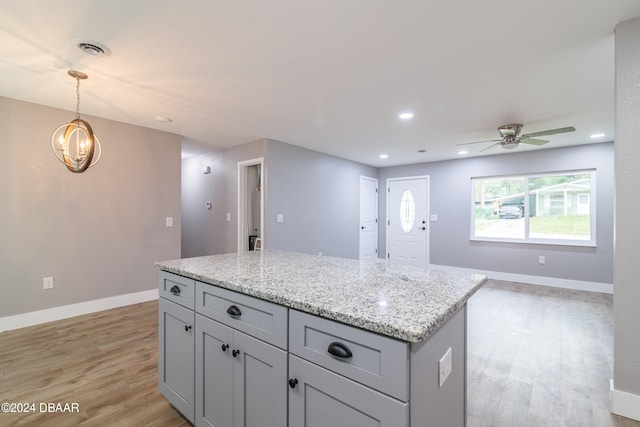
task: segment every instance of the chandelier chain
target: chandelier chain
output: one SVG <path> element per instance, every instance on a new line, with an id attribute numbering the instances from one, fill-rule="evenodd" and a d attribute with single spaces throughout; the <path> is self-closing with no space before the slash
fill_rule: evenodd
<path id="1" fill-rule="evenodd" d="M 76 78 L 77 83 L 76 86 L 76 95 L 77 99 L 76 106 L 76 119 L 79 119 L 80 117 L 79 104 L 80 106 L 80 93 L 79 88 L 80 84 L 80 80 L 77 76 Z"/>

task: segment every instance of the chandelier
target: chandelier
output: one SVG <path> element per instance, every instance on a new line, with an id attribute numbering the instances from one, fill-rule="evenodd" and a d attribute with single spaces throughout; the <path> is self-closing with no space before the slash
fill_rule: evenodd
<path id="1" fill-rule="evenodd" d="M 81 173 L 98 163 L 102 154 L 99 140 L 94 134 L 90 124 L 86 121 L 81 119 L 79 110 L 80 100 L 80 90 L 79 92 L 80 81 L 88 78 L 87 74 L 74 70 L 69 70 L 67 74 L 76 79 L 76 114 L 75 119 L 58 127 L 53 133 L 51 139 L 52 148 L 56 156 L 61 162 L 65 164 L 68 170 L 75 173 Z"/>

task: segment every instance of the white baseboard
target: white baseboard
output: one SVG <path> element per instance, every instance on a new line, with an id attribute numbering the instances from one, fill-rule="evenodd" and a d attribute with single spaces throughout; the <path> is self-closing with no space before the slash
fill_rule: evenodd
<path id="1" fill-rule="evenodd" d="M 613 294 L 613 284 L 572 280 L 540 276 L 536 276 L 501 272 L 477 270 L 465 268 L 437 265 L 432 264 L 429 268 L 442 269 L 467 273 L 474 273 L 484 275 L 492 279 L 509 281 L 539 285 L 568 289 Z"/>
<path id="2" fill-rule="evenodd" d="M 155 289 L 90 301 L 53 308 L 0 318 L 0 332 L 12 330 L 63 319 L 110 309 L 158 299 L 159 290 Z"/>
<path id="3" fill-rule="evenodd" d="M 635 420 L 640 421 L 640 395 L 633 394 L 614 389 L 614 380 L 610 380 L 610 411 L 615 414 L 620 415 Z"/>

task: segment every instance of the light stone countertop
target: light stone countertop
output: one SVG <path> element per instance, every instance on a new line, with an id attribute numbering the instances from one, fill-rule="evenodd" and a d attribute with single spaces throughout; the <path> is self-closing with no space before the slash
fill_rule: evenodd
<path id="1" fill-rule="evenodd" d="M 272 302 L 295 309 L 409 342 L 423 342 L 457 311 L 480 287 L 486 280 L 485 276 L 440 270 L 429 270 L 410 267 L 389 265 L 385 262 L 365 261 L 270 250 L 209 256 L 157 262 L 157 266 L 162 270 Z"/>

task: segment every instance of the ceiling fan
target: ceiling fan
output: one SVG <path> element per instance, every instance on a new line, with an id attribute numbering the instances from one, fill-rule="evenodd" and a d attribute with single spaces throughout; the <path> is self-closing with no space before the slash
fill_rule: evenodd
<path id="1" fill-rule="evenodd" d="M 499 146 L 505 149 L 513 149 L 520 145 L 521 143 L 541 146 L 548 143 L 550 141 L 539 139 L 534 139 L 535 137 L 563 133 L 572 132 L 576 130 L 574 127 L 567 127 L 554 129 L 526 134 L 520 134 L 523 124 L 509 124 L 498 127 L 498 132 L 500 133 L 501 139 L 497 139 L 457 144 L 458 146 L 474 144 L 480 143 L 495 142 L 495 143 L 484 148 L 480 152 Z"/>

